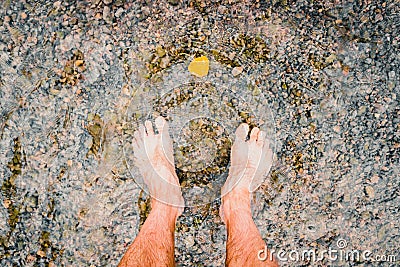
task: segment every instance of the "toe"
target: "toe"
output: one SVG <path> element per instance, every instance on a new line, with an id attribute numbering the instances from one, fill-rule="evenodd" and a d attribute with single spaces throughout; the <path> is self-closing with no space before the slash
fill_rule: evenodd
<path id="1" fill-rule="evenodd" d="M 168 124 L 165 119 L 161 116 L 160 116 L 156 118 L 155 122 L 157 129 L 159 133 L 160 134 L 164 132 L 167 132 L 168 130 Z"/>
<path id="2" fill-rule="evenodd" d="M 265 137 L 266 135 L 264 131 L 259 131 L 258 138 L 257 137 L 257 142 L 256 142 L 258 146 L 263 147 L 265 141 Z"/>
<path id="3" fill-rule="evenodd" d="M 146 121 L 145 124 L 147 133 L 149 136 L 153 136 L 154 135 L 154 131 L 153 126 L 151 122 L 152 121 Z"/>
<path id="4" fill-rule="evenodd" d="M 137 141 L 136 138 L 133 138 L 132 143 L 133 150 L 136 151 L 138 150 L 139 146 Z"/>
<path id="5" fill-rule="evenodd" d="M 237 128 L 236 133 L 236 141 L 241 140 L 241 141 L 245 141 L 249 130 L 249 128 L 248 124 L 244 123 L 243 123 Z"/>
<path id="6" fill-rule="evenodd" d="M 135 141 L 139 141 L 141 136 L 140 137 L 140 133 L 138 130 L 134 132 L 134 138 L 137 140 Z"/>
<path id="7" fill-rule="evenodd" d="M 250 141 L 257 141 L 260 130 L 258 127 L 254 127 L 251 132 L 250 135 Z"/>
<path id="8" fill-rule="evenodd" d="M 146 136 L 147 136 L 146 130 L 144 126 L 142 125 L 140 125 L 139 128 L 140 137 L 142 137 L 142 138 Z"/>
<path id="9" fill-rule="evenodd" d="M 263 146 L 263 150 L 271 150 L 270 145 L 270 140 L 264 137 Z"/>

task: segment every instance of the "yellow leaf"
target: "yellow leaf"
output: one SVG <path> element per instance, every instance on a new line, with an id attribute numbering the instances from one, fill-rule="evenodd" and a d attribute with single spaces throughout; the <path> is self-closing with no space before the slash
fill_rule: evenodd
<path id="1" fill-rule="evenodd" d="M 196 58 L 189 64 L 188 69 L 190 73 L 198 77 L 203 77 L 207 75 L 209 70 L 209 61 L 207 57 L 206 56 L 203 56 Z"/>

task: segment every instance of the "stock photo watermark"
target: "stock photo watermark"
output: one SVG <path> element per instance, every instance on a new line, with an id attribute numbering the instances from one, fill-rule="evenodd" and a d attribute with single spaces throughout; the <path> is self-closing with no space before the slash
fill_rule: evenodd
<path id="1" fill-rule="evenodd" d="M 358 262 L 362 261 L 373 262 L 390 262 L 394 263 L 398 260 L 396 255 L 388 254 L 374 254 L 369 250 L 363 250 L 349 249 L 347 241 L 344 239 L 339 239 L 336 243 L 338 249 L 334 249 L 330 247 L 326 250 L 307 249 L 301 250 L 285 250 L 281 249 L 277 250 L 273 249 L 267 249 L 267 246 L 263 249 L 259 250 L 257 256 L 260 261 L 264 261 L 268 260 L 272 261 L 274 258 L 281 262 L 298 262 L 302 261 L 319 262 L 325 259 L 331 262 Z"/>

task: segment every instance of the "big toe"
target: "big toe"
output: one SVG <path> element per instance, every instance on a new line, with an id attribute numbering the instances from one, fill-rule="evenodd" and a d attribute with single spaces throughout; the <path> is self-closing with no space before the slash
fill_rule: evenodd
<path id="1" fill-rule="evenodd" d="M 242 123 L 237 129 L 235 135 L 236 133 L 236 141 L 245 141 L 248 134 L 249 129 L 249 125 L 245 123 Z"/>
<path id="2" fill-rule="evenodd" d="M 251 132 L 250 135 L 250 141 L 257 141 L 259 133 L 260 133 L 260 129 L 258 127 L 254 127 Z"/>

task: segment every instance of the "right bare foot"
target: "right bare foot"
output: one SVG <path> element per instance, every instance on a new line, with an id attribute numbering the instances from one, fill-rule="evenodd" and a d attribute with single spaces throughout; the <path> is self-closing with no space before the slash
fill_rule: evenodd
<path id="1" fill-rule="evenodd" d="M 269 171 L 271 167 L 273 158 L 273 152 L 269 146 L 269 142 L 266 138 L 265 132 L 261 131 L 258 127 L 253 128 L 250 134 L 250 139 L 246 141 L 249 130 L 248 124 L 243 123 L 236 129 L 236 138 L 231 150 L 231 165 L 229 171 L 228 177 L 221 191 L 223 206 L 221 206 L 221 216 L 224 217 L 228 213 L 231 208 L 243 209 L 250 210 L 250 193 L 256 190 L 262 182 L 265 176 Z M 235 203 L 233 208 L 231 204 Z M 234 199 L 236 201 L 228 201 Z"/>
<path id="2" fill-rule="evenodd" d="M 269 260 L 265 261 L 261 261 L 257 256 L 260 250 L 265 248 L 265 244 L 252 218 L 250 203 L 250 192 L 255 191 L 262 182 L 264 177 L 270 169 L 272 164 L 273 155 L 272 151 L 269 147 L 269 142 L 265 137 L 265 133 L 256 128 L 252 129 L 249 140 L 246 140 L 250 127 L 246 124 L 241 124 L 236 131 L 236 139 L 231 150 L 231 164 L 228 177 L 222 189 L 222 204 L 220 210 L 220 215 L 227 228 L 227 247 L 226 266 L 277 266 L 277 262 Z"/>
<path id="3" fill-rule="evenodd" d="M 264 177 L 269 171 L 272 165 L 273 153 L 269 146 L 269 142 L 266 138 L 265 132 L 261 131 L 258 127 L 253 128 L 250 134 L 250 139 L 246 141 L 246 138 L 248 134 L 249 128 L 248 124 L 243 123 L 236 129 L 236 138 L 231 150 L 231 164 L 228 177 L 222 189 L 222 196 L 233 190 L 252 192 L 258 188 L 262 182 Z"/>

